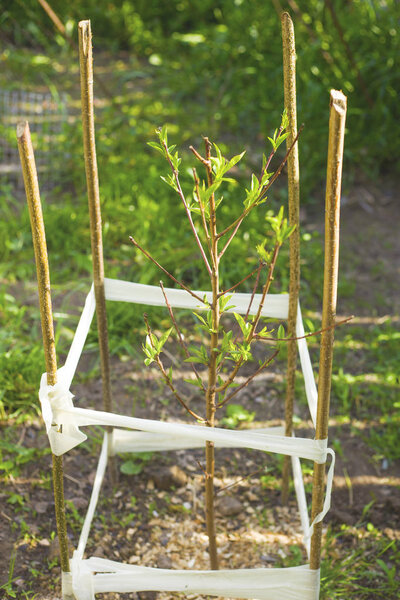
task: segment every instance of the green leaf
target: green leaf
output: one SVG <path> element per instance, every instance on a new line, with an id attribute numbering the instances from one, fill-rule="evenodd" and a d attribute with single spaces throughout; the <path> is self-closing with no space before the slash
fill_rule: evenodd
<path id="1" fill-rule="evenodd" d="M 143 464 L 129 460 L 121 464 L 120 469 L 120 470 L 123 474 L 130 475 L 136 475 L 141 473 L 143 469 Z"/>
<path id="2" fill-rule="evenodd" d="M 173 327 L 171 327 L 163 334 L 158 342 L 158 344 L 157 348 L 159 352 L 166 342 L 171 333 L 173 329 Z"/>
<path id="3" fill-rule="evenodd" d="M 168 144 L 167 125 L 166 124 L 158 131 L 160 132 L 159 135 L 160 138 L 167 146 Z"/>
<path id="4" fill-rule="evenodd" d="M 226 409 L 226 416 L 220 422 L 230 428 L 235 428 L 241 423 L 245 422 L 249 423 L 253 421 L 255 416 L 255 412 L 250 412 L 242 406 L 237 404 L 229 404 Z"/>
<path id="5" fill-rule="evenodd" d="M 286 130 L 289 125 L 289 120 L 286 108 L 285 108 L 282 114 L 281 125 L 282 130 Z"/>
<path id="6" fill-rule="evenodd" d="M 271 253 L 266 250 L 265 248 L 266 242 L 267 244 L 267 239 L 266 239 L 260 244 L 256 245 L 256 249 L 257 253 L 264 263 L 269 264 L 271 259 Z"/>
<path id="7" fill-rule="evenodd" d="M 178 189 L 175 178 L 172 174 L 168 174 L 165 176 L 160 176 L 160 178 L 177 192 L 178 192 Z"/>
<path id="8" fill-rule="evenodd" d="M 284 325 L 279 325 L 277 332 L 277 339 L 278 341 L 283 339 L 286 337 L 285 330 L 283 326 Z"/>
<path id="9" fill-rule="evenodd" d="M 237 322 L 238 322 L 240 328 L 244 336 L 247 336 L 248 332 L 250 331 L 251 325 L 250 323 L 246 322 L 242 316 L 243 315 L 241 315 L 237 313 L 233 313 Z"/>
<path id="10" fill-rule="evenodd" d="M 202 385 L 200 381 L 196 378 L 194 379 L 184 379 L 185 382 L 189 384 L 199 388 L 202 389 Z"/>
<path id="11" fill-rule="evenodd" d="M 147 145 L 155 149 L 159 152 L 164 156 L 165 156 L 165 149 L 161 146 L 155 142 L 147 142 Z"/>
<path id="12" fill-rule="evenodd" d="M 246 152 L 247 151 L 243 151 L 243 152 L 235 156 L 227 163 L 225 172 L 229 171 L 234 166 L 242 159 Z"/>
<path id="13" fill-rule="evenodd" d="M 227 306 L 229 301 L 230 301 L 233 296 L 234 295 L 224 295 L 219 299 L 219 303 L 220 313 L 226 312 L 228 310 L 232 308 L 235 308 L 235 305 L 231 305 Z"/>

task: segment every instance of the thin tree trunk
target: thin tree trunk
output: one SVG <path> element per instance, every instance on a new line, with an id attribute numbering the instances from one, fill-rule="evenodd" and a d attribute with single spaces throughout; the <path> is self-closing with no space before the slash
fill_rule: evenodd
<path id="1" fill-rule="evenodd" d="M 219 303 L 219 274 L 218 241 L 216 227 L 216 222 L 215 199 L 213 193 L 210 199 L 210 233 L 211 243 L 212 273 L 211 277 L 213 301 L 212 302 L 212 327 L 213 331 L 210 341 L 210 358 L 208 374 L 208 386 L 206 396 L 206 414 L 207 424 L 210 428 L 215 426 L 216 397 L 217 373 L 217 362 L 218 334 L 220 318 Z M 211 569 L 216 570 L 219 568 L 217 549 L 215 525 L 214 488 L 215 454 L 214 442 L 206 442 L 206 484 L 205 488 L 206 504 L 206 520 L 207 532 L 209 540 L 209 552 Z M 207 138 L 205 139 L 206 149 L 206 159 L 210 161 L 211 144 Z M 212 172 L 211 167 L 207 168 L 208 186 L 212 185 Z"/>
<path id="2" fill-rule="evenodd" d="M 31 224 L 37 274 L 40 310 L 47 379 L 47 385 L 55 385 L 57 381 L 57 367 L 50 284 L 50 279 L 45 231 L 43 219 L 38 181 L 33 148 L 30 135 L 29 124 L 25 122 L 17 125 L 17 137 Z M 63 457 L 52 454 L 52 470 L 56 520 L 59 544 L 61 569 L 63 573 L 70 573 L 69 556 L 65 509 L 63 479 Z M 74 597 L 64 590 L 63 597 L 66 600 Z"/>
<path id="3" fill-rule="evenodd" d="M 287 162 L 288 168 L 288 192 L 289 222 L 290 226 L 296 226 L 290 237 L 290 271 L 289 294 L 288 330 L 287 338 L 296 338 L 296 326 L 300 281 L 300 242 L 299 219 L 299 198 L 300 194 L 299 185 L 299 166 L 298 143 L 296 143 L 289 154 Z M 289 14 L 285 12 L 281 15 L 282 27 L 283 55 L 284 89 L 284 103 L 289 122 L 288 130 L 289 134 L 286 141 L 288 151 L 292 145 L 297 134 L 296 81 L 296 58 L 295 39 L 293 23 Z M 285 436 L 291 436 L 293 428 L 293 407 L 295 391 L 295 381 L 297 358 L 297 341 L 293 339 L 287 343 L 287 378 L 285 408 Z M 288 501 L 290 469 L 291 464 L 290 457 L 285 455 L 284 460 L 282 478 L 282 501 L 285 505 Z"/>
<path id="4" fill-rule="evenodd" d="M 334 332 L 336 309 L 338 271 L 339 251 L 339 230 L 341 185 L 345 124 L 347 105 L 347 98 L 339 91 L 331 90 L 327 171 L 325 227 L 325 254 L 322 329 L 320 352 L 318 391 L 318 401 L 316 431 L 316 440 L 326 439 L 328 435 L 328 428 L 333 350 Z M 325 464 L 314 463 L 312 506 L 312 520 L 322 510 L 324 501 L 325 479 Z M 322 522 L 315 524 L 311 542 L 310 569 L 318 569 L 320 565 Z"/>

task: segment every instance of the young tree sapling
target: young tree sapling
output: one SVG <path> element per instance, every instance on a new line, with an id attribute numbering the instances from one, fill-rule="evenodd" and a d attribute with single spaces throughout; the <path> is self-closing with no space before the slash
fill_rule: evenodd
<path id="1" fill-rule="evenodd" d="M 189 147 L 199 163 L 205 170 L 205 179 L 200 179 L 196 168 L 192 167 L 193 179 L 192 197 L 189 201 L 183 190 L 179 177 L 181 160 L 174 144 L 169 146 L 166 126 L 156 131 L 158 141 L 148 144 L 161 153 L 168 163 L 170 172 L 162 178 L 178 195 L 182 203 L 204 266 L 210 279 L 211 297 L 202 297 L 172 275 L 146 250 L 131 236 L 131 243 L 176 284 L 193 296 L 199 302 L 199 310 L 193 313 L 208 338 L 208 343 L 187 347 L 174 315 L 162 281 L 160 285 L 173 326 L 160 337 L 153 332 L 147 316 L 145 320 L 147 335 L 143 346 L 146 366 L 155 363 L 168 387 L 185 410 L 200 423 L 210 427 L 215 427 L 216 412 L 231 400 L 275 359 L 279 351 L 279 338 L 285 338 L 282 327 L 275 332 L 262 323 L 262 310 L 273 280 L 278 255 L 282 245 L 294 230 L 285 218 L 283 206 L 275 215 L 266 217 L 270 229 L 269 234 L 257 246 L 259 265 L 249 274 L 228 289 L 221 290 L 220 265 L 222 259 L 246 217 L 267 199 L 266 194 L 281 172 L 291 151 L 297 142 L 297 134 L 278 167 L 274 172 L 269 171 L 272 159 L 287 136 L 288 118 L 284 111 L 280 126 L 269 139 L 272 148 L 268 156 L 264 155 L 260 175 L 252 174 L 249 187 L 244 192 L 243 208 L 240 214 L 226 227 L 219 232 L 217 226 L 217 210 L 224 198 L 218 193 L 223 183 L 232 181 L 228 176 L 229 171 L 244 157 L 244 151 L 229 160 L 225 158 L 217 145 L 204 138 L 204 156 L 193 147 Z M 186 381 L 196 386 L 205 399 L 205 414 L 201 415 L 192 410 L 175 385 L 172 367 L 165 368 L 161 357 L 163 346 L 174 329 L 185 354 L 185 362 L 190 363 L 195 378 Z M 213 442 L 206 442 L 205 455 L 205 509 L 211 569 L 218 569 L 218 559 L 215 528 L 214 490 L 215 455 Z M 220 320 L 224 313 L 234 308 L 233 292 L 241 284 L 255 274 L 255 280 L 247 311 L 244 316 L 233 313 L 241 332 L 234 337 L 233 332 L 223 327 Z M 257 339 L 274 345 L 273 351 L 260 361 L 258 367 L 239 386 L 234 380 L 245 363 L 253 359 L 252 346 Z M 254 297 L 261 282 L 261 300 L 254 314 L 250 315 Z M 204 366 L 201 372 L 195 367 L 196 363 Z M 194 218 L 199 222 L 199 233 L 196 228 Z M 228 362 L 231 370 L 225 373 Z"/>

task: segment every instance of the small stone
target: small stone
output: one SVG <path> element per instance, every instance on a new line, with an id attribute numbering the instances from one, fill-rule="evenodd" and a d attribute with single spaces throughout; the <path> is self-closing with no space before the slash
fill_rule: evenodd
<path id="1" fill-rule="evenodd" d="M 135 555 L 131 555 L 128 560 L 129 564 L 135 564 L 139 562 L 140 561 L 139 556 Z"/>
<path id="2" fill-rule="evenodd" d="M 166 546 L 168 544 L 169 540 L 169 536 L 167 535 L 162 535 L 159 539 L 160 542 L 162 546 Z"/>
<path id="3" fill-rule="evenodd" d="M 71 500 L 71 501 L 76 509 L 83 509 L 87 508 L 88 504 L 88 499 L 82 496 L 77 496 L 79 497 L 73 497 Z"/>
<path id="4" fill-rule="evenodd" d="M 45 514 L 47 511 L 50 505 L 50 503 L 45 501 L 40 501 L 36 503 L 35 508 L 38 514 Z"/>
<path id="5" fill-rule="evenodd" d="M 50 547 L 50 541 L 46 538 L 44 538 L 38 541 L 39 545 L 45 547 Z"/>
<path id="6" fill-rule="evenodd" d="M 100 545 L 98 546 L 97 546 L 92 555 L 93 557 L 104 558 L 106 557 L 106 554 L 104 548 Z"/>
<path id="7" fill-rule="evenodd" d="M 238 514 L 243 511 L 243 507 L 241 502 L 234 497 L 230 496 L 224 496 L 219 500 L 218 505 L 218 509 L 220 514 L 226 516 L 233 516 Z"/>
<path id="8" fill-rule="evenodd" d="M 153 480 L 156 487 L 161 490 L 166 490 L 170 489 L 174 487 L 179 488 L 185 486 L 187 482 L 187 476 L 185 472 L 176 465 L 169 467 L 161 467 L 151 473 L 151 479 Z"/>
<path id="9" fill-rule="evenodd" d="M 247 494 L 247 499 L 252 502 L 255 502 L 259 500 L 259 496 L 258 496 L 250 491 Z"/>
<path id="10" fill-rule="evenodd" d="M 276 558 L 270 555 L 268 555 L 262 554 L 260 558 L 261 558 L 262 561 L 268 563 L 272 563 L 276 562 Z"/>
<path id="11" fill-rule="evenodd" d="M 59 545 L 58 536 L 56 536 L 51 542 L 48 548 L 48 556 L 49 560 L 52 560 L 59 557 Z"/>
<path id="12" fill-rule="evenodd" d="M 168 556 L 164 555 L 160 555 L 157 560 L 157 567 L 163 569 L 171 569 L 172 565 L 172 561 L 171 560 Z"/>
<path id="13" fill-rule="evenodd" d="M 16 579 L 14 583 L 19 587 L 21 587 L 25 585 L 25 580 L 21 578 L 17 578 L 19 579 Z"/>

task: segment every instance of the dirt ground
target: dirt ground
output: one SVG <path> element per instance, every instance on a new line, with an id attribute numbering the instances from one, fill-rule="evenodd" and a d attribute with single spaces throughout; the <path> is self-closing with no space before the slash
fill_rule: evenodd
<path id="1" fill-rule="evenodd" d="M 161 453 L 139 463 L 137 475 L 120 475 L 118 490 L 114 495 L 109 484 L 105 486 L 90 538 L 87 553 L 129 563 L 166 568 L 208 568 L 207 543 L 202 506 L 203 482 L 203 451 L 197 450 Z M 282 462 L 277 457 L 248 450 L 218 450 L 216 487 L 218 511 L 217 526 L 222 568 L 279 566 L 284 559 L 293 558 L 293 565 L 306 562 L 305 552 L 301 550 L 301 530 L 293 492 L 288 507 L 281 507 L 279 487 L 274 483 Z M 383 181 L 375 190 L 360 181 L 343 198 L 341 245 L 341 278 L 355 283 L 354 296 L 339 300 L 339 314 L 355 314 L 358 321 L 400 315 L 399 283 L 400 239 L 396 226 L 400 221 L 400 206 L 397 200 L 396 183 Z M 3 486 L 1 491 L 0 550 L 0 583 L 7 581 L 12 553 L 16 549 L 14 576 L 20 594 L 16 597 L 54 600 L 59 597 L 58 582 L 57 541 L 52 538 L 55 527 L 52 492 L 43 486 L 43 473 L 50 472 L 51 457 L 47 455 L 34 464 L 29 464 L 21 477 Z M 400 538 L 400 464 L 385 465 L 374 460 L 372 450 L 361 437 L 352 435 L 351 426 L 338 424 L 333 413 L 329 439 L 340 443 L 341 451 L 337 456 L 331 509 L 326 518 L 325 523 L 357 525 L 368 507 L 368 520 L 390 538 Z M 119 413 L 132 414 L 132 403 L 136 397 L 135 416 L 171 420 L 186 420 L 185 414 L 150 371 L 138 359 L 137 364 L 113 362 L 113 389 Z M 71 545 L 77 546 L 82 517 L 85 513 L 97 463 L 96 445 L 101 433 L 93 428 L 88 444 L 71 451 L 65 458 L 65 486 L 71 524 L 69 532 Z M 284 367 L 278 364 L 268 375 L 251 383 L 235 401 L 256 414 L 251 427 L 282 423 L 283 405 L 281 398 Z M 75 385 L 73 390 L 84 405 L 94 407 L 101 403 L 101 386 L 97 380 Z M 19 443 L 29 447 L 45 447 L 48 441 L 39 422 L 19 429 Z M 13 506 L 4 502 L 11 490 L 25 498 L 24 508 L 13 511 Z M 310 434 L 310 425 L 305 406 L 299 405 L 295 409 L 302 422 L 301 433 Z M 322 228 L 321 216 L 310 209 L 302 216 L 311 227 Z M 148 592 L 123 596 L 127 598 L 170 598 L 178 595 Z M 37 596 L 24 596 L 25 589 L 31 589 Z M 310 475 L 305 475 L 306 488 L 309 492 Z M 197 401 L 194 397 L 191 406 L 195 410 Z M 26 537 L 16 533 L 26 529 Z"/>

